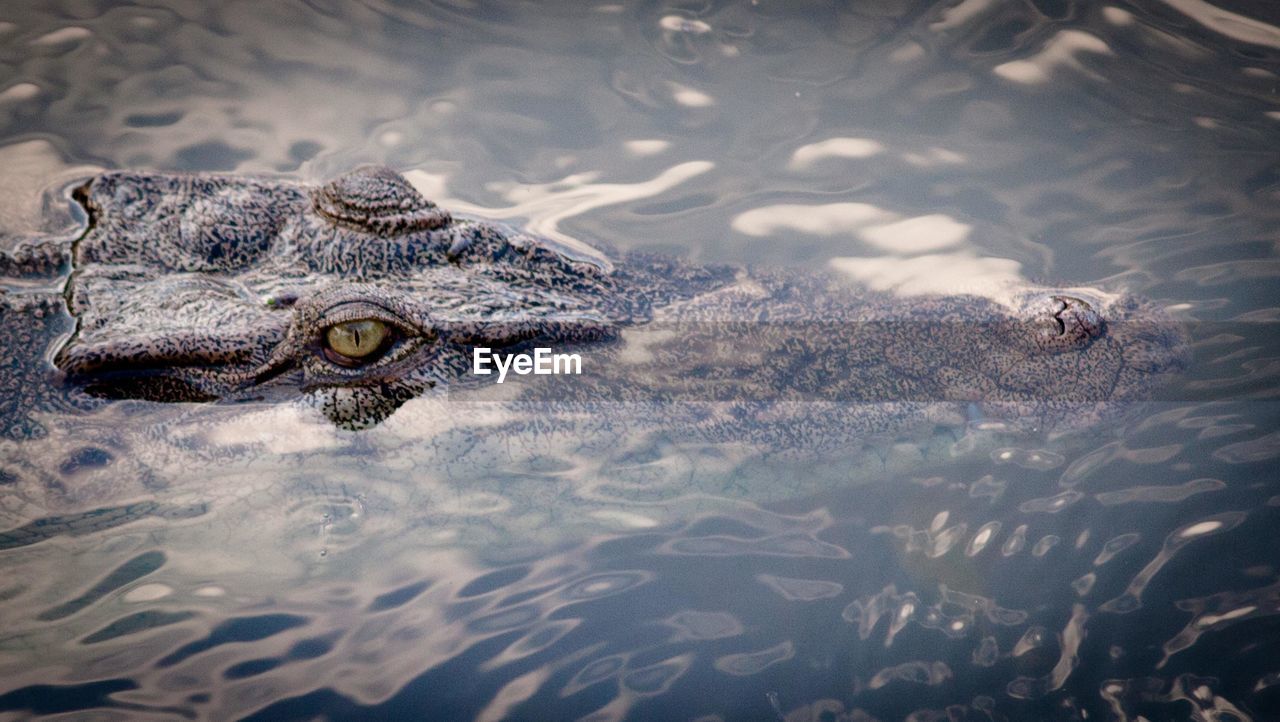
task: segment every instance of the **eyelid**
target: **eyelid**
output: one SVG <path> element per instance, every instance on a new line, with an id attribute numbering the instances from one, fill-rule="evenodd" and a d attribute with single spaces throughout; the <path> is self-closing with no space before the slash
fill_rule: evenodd
<path id="1" fill-rule="evenodd" d="M 322 314 L 317 325 L 322 334 L 334 326 L 355 321 L 374 320 L 385 323 L 397 330 L 410 335 L 425 335 L 424 329 L 395 312 L 382 306 L 364 301 L 351 301 L 338 304 L 325 310 Z"/>

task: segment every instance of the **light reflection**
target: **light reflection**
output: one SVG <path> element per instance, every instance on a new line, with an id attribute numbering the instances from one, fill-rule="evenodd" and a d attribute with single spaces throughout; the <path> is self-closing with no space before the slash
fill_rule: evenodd
<path id="1" fill-rule="evenodd" d="M 940 19 L 931 23 L 929 27 L 931 31 L 940 32 L 966 27 L 997 4 L 997 0 L 961 0 L 961 2 L 952 5 L 943 10 Z"/>
<path id="2" fill-rule="evenodd" d="M 1012 61 L 996 66 L 992 72 L 1012 82 L 1030 85 L 1046 84 L 1053 78 L 1054 72 L 1060 68 L 1067 67 L 1088 73 L 1077 57 L 1080 53 L 1113 54 L 1108 45 L 1095 35 L 1077 30 L 1065 30 L 1059 32 L 1046 42 L 1040 52 L 1030 58 Z"/>
<path id="3" fill-rule="evenodd" d="M 756 575 L 756 580 L 765 585 L 789 601 L 814 601 L 834 597 L 840 595 L 844 589 L 842 584 L 830 581 L 813 579 L 800 579 L 764 574 Z"/>
<path id="4" fill-rule="evenodd" d="M 6 201 L 0 205 L 0 239 L 9 234 L 16 240 L 37 231 L 74 235 L 76 222 L 65 210 L 60 215 L 47 207 L 43 195 L 72 181 L 100 171 L 100 167 L 88 164 L 71 164 L 66 162 L 57 148 L 46 139 L 33 139 L 0 146 L 0 168 L 5 169 L 0 175 L 0 194 Z M 18 101 L 29 99 L 39 93 L 37 86 L 21 83 L 0 91 L 0 105 L 8 99 Z M 9 250 L 5 244 L 0 246 L 0 250 Z"/>
<path id="5" fill-rule="evenodd" d="M 1204 520 L 1186 525 L 1170 533 L 1159 552 L 1130 582 L 1124 593 L 1102 605 L 1099 610 L 1120 614 L 1131 613 L 1142 607 L 1142 595 L 1155 576 L 1173 557 L 1178 551 L 1196 539 L 1230 530 L 1243 522 L 1247 516 L 1247 512 L 1224 512 Z"/>
<path id="6" fill-rule="evenodd" d="M 572 255 L 585 257 L 606 268 L 611 268 L 611 263 L 597 249 L 559 230 L 559 222 L 585 214 L 591 210 L 656 196 L 712 170 L 716 164 L 706 161 L 687 161 L 668 168 L 650 180 L 631 183 L 596 183 L 596 173 L 575 174 L 552 183 L 519 184 L 508 182 L 495 183 L 493 188 L 514 205 L 503 208 L 482 207 L 446 196 L 442 177 L 419 170 L 409 170 L 403 174 L 417 189 L 440 205 L 462 213 L 493 219 L 528 219 L 522 226 L 528 231 L 557 242 Z"/>
<path id="7" fill-rule="evenodd" d="M 874 246 L 893 253 L 910 254 L 933 252 L 963 244 L 968 239 L 972 227 L 943 214 L 932 214 L 879 225 L 874 225 L 861 229 L 857 235 Z"/>
<path id="8" fill-rule="evenodd" d="M 734 230 L 751 236 L 769 236 L 781 231 L 794 230 L 817 235 L 837 235 L 848 234 L 871 223 L 885 221 L 897 218 L 894 214 L 867 203 L 843 202 L 838 203 L 815 205 L 787 204 L 770 205 L 746 211 L 734 218 L 731 225 Z"/>
<path id="9" fill-rule="evenodd" d="M 13 102 L 20 102 L 33 99 L 39 95 L 41 91 L 38 85 L 28 82 L 20 82 L 9 86 L 0 92 L 0 103 Z"/>
<path id="10" fill-rule="evenodd" d="M 852 280 L 878 291 L 889 292 L 901 297 L 923 296 L 956 293 L 981 295 L 998 300 L 1005 300 L 1012 296 L 1011 289 L 1026 283 L 1021 263 L 1010 259 L 981 257 L 970 251 L 959 251 L 951 253 L 932 253 L 909 257 L 837 257 L 828 262 L 835 271 L 845 274 Z"/>
<path id="11" fill-rule="evenodd" d="M 837 137 L 799 147 L 792 153 L 788 168 L 792 170 L 803 170 L 825 159 L 833 158 L 852 159 L 868 158 L 882 153 L 885 149 L 882 144 L 872 139 L 852 137 Z"/>
<path id="12" fill-rule="evenodd" d="M 756 674 L 770 667 L 790 659 L 795 655 L 794 643 L 788 640 L 771 647 L 754 652 L 725 655 L 716 659 L 714 665 L 716 669 L 726 674 L 734 676 L 748 676 Z"/>
<path id="13" fill-rule="evenodd" d="M 42 35 L 30 41 L 31 46 L 51 46 L 83 40 L 92 37 L 93 33 L 87 28 L 76 26 L 68 26 Z"/>
<path id="14" fill-rule="evenodd" d="M 657 139 L 637 139 L 625 141 L 623 144 L 624 149 L 633 156 L 638 157 L 645 157 L 659 154 L 670 148 L 671 144 L 669 141 Z"/>
<path id="15" fill-rule="evenodd" d="M 974 536 L 966 550 L 966 555 L 971 557 L 980 553 L 986 546 L 1000 531 L 1002 524 L 998 521 L 994 521 L 984 524 Z"/>
<path id="16" fill-rule="evenodd" d="M 339 447 L 345 443 L 341 436 L 333 426 L 318 415 L 309 413 L 304 408 L 291 404 L 279 404 L 243 414 L 224 420 L 198 432 L 207 443 L 223 446 L 256 446 L 271 454 L 288 454 L 312 452 Z"/>
<path id="17" fill-rule="evenodd" d="M 921 152 L 909 152 L 902 155 L 903 160 L 912 165 L 924 168 L 953 165 L 960 165 L 968 162 L 968 158 L 963 154 L 943 148 L 933 147 Z"/>
<path id="18" fill-rule="evenodd" d="M 715 105 L 715 99 L 706 93 L 687 86 L 675 83 L 670 84 L 673 99 L 680 105 L 691 108 L 707 108 Z"/>

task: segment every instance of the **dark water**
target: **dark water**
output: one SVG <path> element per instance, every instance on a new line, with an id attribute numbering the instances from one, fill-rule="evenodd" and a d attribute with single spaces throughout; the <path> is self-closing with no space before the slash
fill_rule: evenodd
<path id="1" fill-rule="evenodd" d="M 1127 2 L 796 3 L 759 1 L 732 4 L 350 3 L 184 3 L 6 2 L 0 9 L 0 222 L 7 247 L 32 234 L 74 235 L 79 223 L 62 194 L 68 183 L 104 167 L 283 174 L 317 181 L 367 161 L 396 166 L 441 205 L 511 222 L 550 236 L 662 251 L 693 260 L 835 268 L 860 283 L 901 295 L 1029 281 L 1127 290 L 1156 299 L 1188 322 L 1195 359 L 1185 377 L 1122 423 L 1076 438 L 973 446 L 943 464 L 920 452 L 938 440 L 878 441 L 835 460 L 799 458 L 765 464 L 669 440 L 617 455 L 579 438 L 498 438 L 457 450 L 503 408 L 419 399 L 370 432 L 340 432 L 292 407 L 110 405 L 91 413 L 44 415 L 45 436 L 0 444 L 0 718 L 419 719 L 1280 719 L 1280 413 L 1275 406 L 1280 374 L 1280 28 L 1270 3 Z"/>

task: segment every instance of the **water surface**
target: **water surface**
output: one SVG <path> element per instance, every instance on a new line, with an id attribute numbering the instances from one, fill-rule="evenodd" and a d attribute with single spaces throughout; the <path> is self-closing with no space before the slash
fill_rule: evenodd
<path id="1" fill-rule="evenodd" d="M 366 161 L 395 166 L 441 206 L 505 221 L 566 242 L 660 251 L 693 260 L 836 270 L 858 284 L 904 296 L 1032 282 L 1134 292 L 1155 299 L 1187 322 L 1195 357 L 1185 377 L 1120 423 L 1069 439 L 976 443 L 944 464 L 917 452 L 938 439 L 875 440 L 832 457 L 745 458 L 672 440 L 517 436 L 477 437 L 473 429 L 512 410 L 457 400 L 417 399 L 375 430 L 345 433 L 291 405 L 165 406 L 134 402 L 38 417 L 43 433 L 0 443 L 0 718 L 48 715 L 224 719 L 888 719 L 1280 719 L 1280 498 L 1277 321 L 1280 317 L 1280 28 L 1268 3 L 1190 1 L 795 3 L 738 3 L 209 3 L 7 2 L 0 12 L 0 240 L 6 248 L 34 235 L 74 236 L 83 221 L 65 198 L 69 183 L 104 168 L 279 174 L 318 182 Z"/>

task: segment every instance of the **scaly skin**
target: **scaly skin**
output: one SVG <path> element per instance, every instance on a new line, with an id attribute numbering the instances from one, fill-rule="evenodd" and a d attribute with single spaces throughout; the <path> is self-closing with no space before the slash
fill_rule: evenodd
<path id="1" fill-rule="evenodd" d="M 587 375 L 525 385 L 521 400 L 591 404 L 605 400 L 666 403 L 666 422 L 711 440 L 737 438 L 775 447 L 782 427 L 813 426 L 807 443 L 840 443 L 848 437 L 893 430 L 929 417 L 973 414 L 1039 429 L 1092 423 L 1114 406 L 1148 396 L 1151 387 L 1185 362 L 1184 338 L 1177 325 L 1145 301 L 1026 288 L 1008 305 L 969 295 L 899 300 L 851 289 L 826 276 L 685 264 L 639 253 L 610 258 L 573 251 L 489 222 L 456 218 L 423 197 L 399 175 L 385 168 L 365 167 L 317 187 L 276 180 L 115 172 L 94 177 L 75 193 L 90 215 L 90 228 L 74 245 L 65 295 L 77 330 L 53 358 L 72 386 L 102 397 L 197 401 L 301 395 L 342 428 L 377 424 L 407 400 L 423 393 L 473 389 L 493 381 L 470 373 L 472 350 L 479 345 L 513 352 L 539 345 L 584 353 Z M 337 326 L 364 320 L 382 324 L 390 333 L 376 352 L 356 360 L 335 352 L 327 335 Z M 65 252 L 45 244 L 4 261 L 10 275 L 51 274 L 64 267 Z"/>

